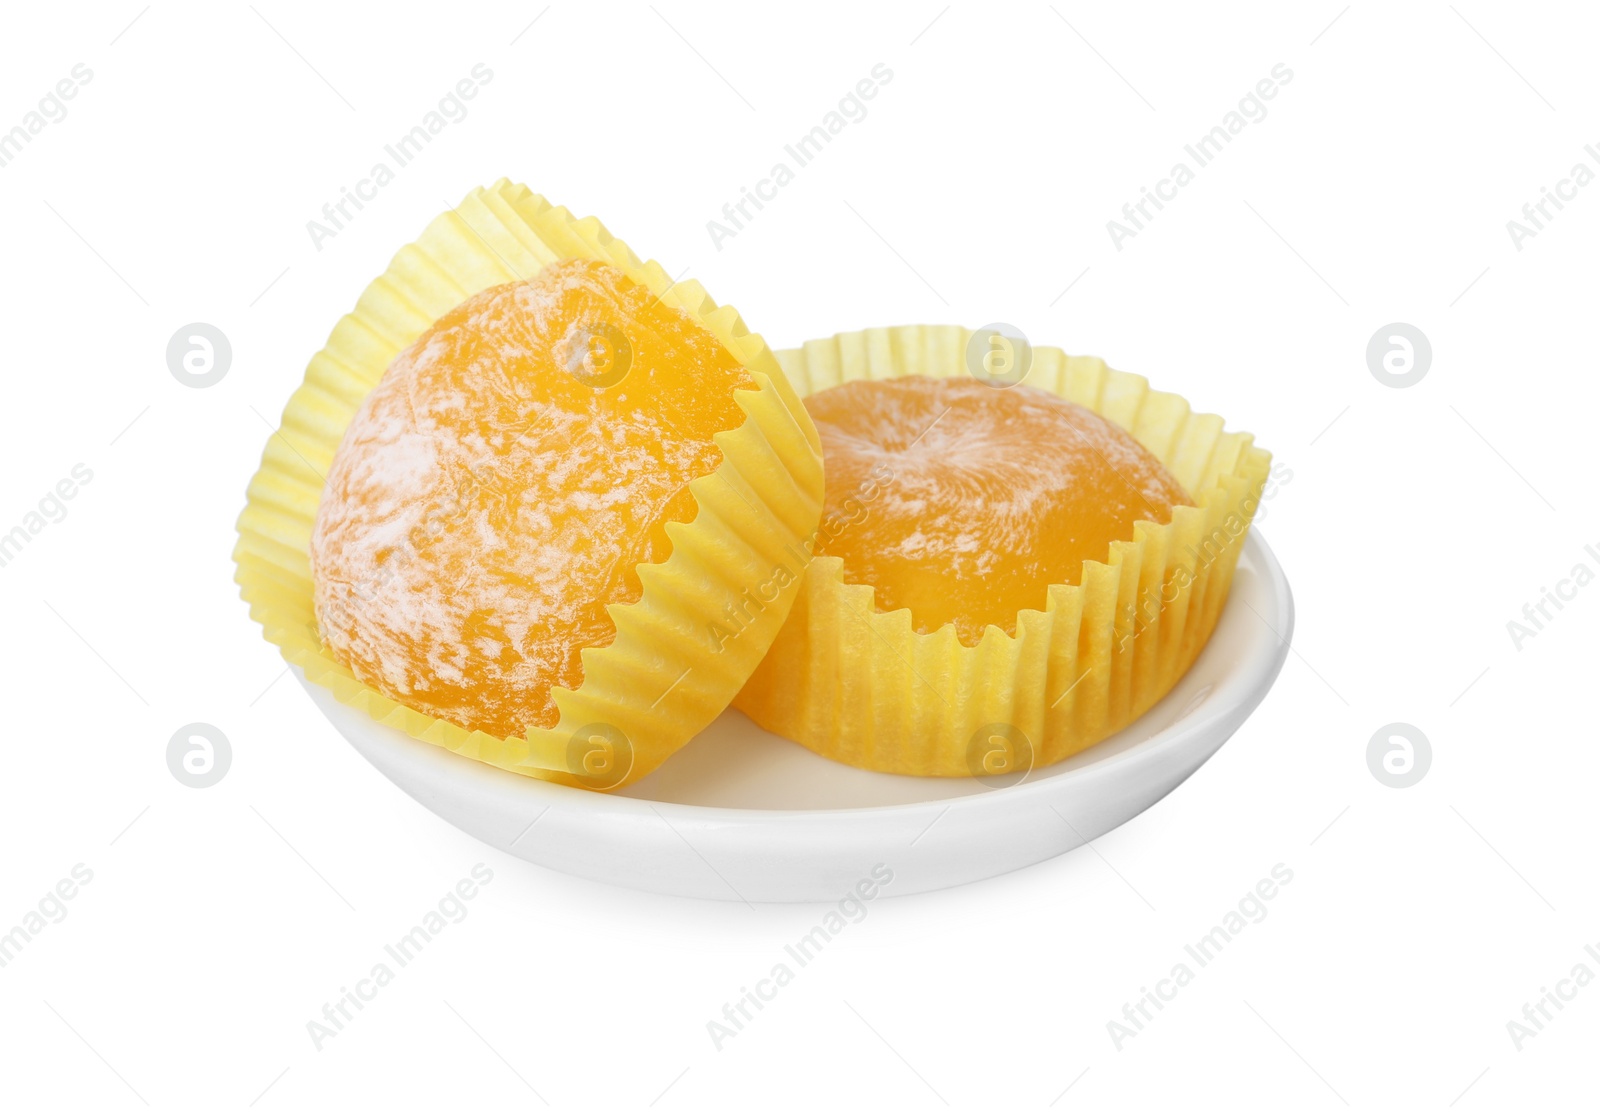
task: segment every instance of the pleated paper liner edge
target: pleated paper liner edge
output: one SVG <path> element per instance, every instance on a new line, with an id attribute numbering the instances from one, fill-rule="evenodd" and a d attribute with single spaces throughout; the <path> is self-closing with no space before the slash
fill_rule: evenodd
<path id="1" fill-rule="evenodd" d="M 354 311 L 341 318 L 284 409 L 281 426 L 269 437 L 239 520 L 235 578 L 252 616 L 287 661 L 345 704 L 421 740 L 516 773 L 581 787 L 611 790 L 643 777 L 718 715 L 757 665 L 798 594 L 798 576 L 778 588 L 741 630 L 718 643 L 707 630 L 741 592 L 770 581 L 773 569 L 817 524 L 823 491 L 818 434 L 771 351 L 730 306 L 717 306 L 696 281 L 675 283 L 657 262 L 642 262 L 594 217 L 580 219 L 504 178 L 436 218 L 363 292 Z M 749 370 L 758 388 L 735 393 L 746 420 L 713 438 L 724 454 L 718 468 L 689 484 L 699 506 L 693 521 L 668 524 L 673 552 L 660 564 L 638 566 L 644 593 L 636 603 L 607 608 L 618 630 L 611 646 L 582 650 L 584 681 L 575 691 L 552 691 L 561 718 L 553 729 L 531 728 L 526 737 L 499 738 L 420 713 L 365 685 L 323 649 L 313 613 L 308 547 L 326 472 L 350 419 L 394 358 L 444 313 L 483 288 L 535 275 L 548 262 L 573 257 L 602 260 L 700 322 Z"/>
<path id="2" fill-rule="evenodd" d="M 1121 730 L 1165 695 L 1190 666 L 1215 628 L 1272 459 L 1247 433 L 1224 431 L 1220 416 L 1197 413 L 1178 395 L 1151 390 L 1143 377 L 1113 370 L 1094 357 L 1068 357 L 1058 348 L 1035 347 L 1025 383 L 1085 406 L 1129 431 L 1173 473 L 1197 505 L 1177 508 L 1170 523 L 1138 522 L 1132 541 L 1115 543 L 1105 562 L 1086 562 L 1079 585 L 1050 585 L 1045 609 L 1020 612 L 1014 637 L 991 625 L 975 647 L 961 646 L 952 625 L 926 635 L 914 632 L 908 609 L 879 614 L 871 586 L 846 584 L 838 557 L 818 557 L 806 568 L 800 598 L 763 661 L 733 703 L 760 726 L 840 762 L 884 772 L 931 776 L 1018 773 L 1062 760 Z M 845 382 L 918 374 L 939 377 L 966 375 L 967 330 L 957 326 L 903 326 L 840 334 L 776 354 L 802 397 Z"/>

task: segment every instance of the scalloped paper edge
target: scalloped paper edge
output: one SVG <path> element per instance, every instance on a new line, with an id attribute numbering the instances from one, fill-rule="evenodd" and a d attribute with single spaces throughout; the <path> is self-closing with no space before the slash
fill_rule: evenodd
<path id="1" fill-rule="evenodd" d="M 719 715 L 760 661 L 798 593 L 798 575 L 719 648 L 706 632 L 726 603 L 767 578 L 819 521 L 823 485 L 820 443 L 815 428 L 772 352 L 730 306 L 718 306 L 696 281 L 674 282 L 658 262 L 643 262 L 594 217 L 578 219 L 525 187 L 502 179 L 492 187 L 475 189 L 401 250 L 333 330 L 325 347 L 314 356 L 266 446 L 238 522 L 235 578 L 252 617 L 288 663 L 348 705 L 415 738 L 520 774 L 586 788 L 618 788 L 648 773 Z M 442 314 L 483 288 L 531 276 L 549 262 L 572 257 L 606 261 L 705 327 L 741 362 L 758 385 L 734 394 L 746 420 L 713 438 L 724 454 L 718 468 L 689 484 L 699 509 L 692 520 L 667 525 L 673 548 L 667 561 L 638 567 L 644 593 L 636 603 L 608 607 L 618 632 L 611 646 L 583 650 L 584 682 L 575 690 L 552 690 L 561 717 L 554 729 L 531 728 L 525 737 L 500 738 L 418 712 L 363 683 L 325 651 L 316 628 L 307 553 L 326 470 L 356 409 L 394 359 Z M 614 726 L 627 741 L 594 765 L 586 731 Z"/>
<path id="2" fill-rule="evenodd" d="M 835 760 L 877 771 L 938 777 L 1010 773 L 1059 761 L 1124 728 L 1170 690 L 1206 644 L 1217 622 L 1272 459 L 1247 433 L 1225 432 L 1220 416 L 1196 412 L 1178 395 L 1151 390 L 1144 377 L 1112 370 L 1096 357 L 1069 357 L 1058 348 L 1035 347 L 1025 382 L 1091 409 L 1126 430 L 1157 456 L 1191 495 L 1196 505 L 1176 508 L 1170 523 L 1136 522 L 1133 540 L 1114 543 L 1106 561 L 1086 561 L 1079 585 L 1050 585 L 1045 609 L 1020 611 L 1014 635 L 990 625 L 975 646 L 962 646 L 952 624 L 925 635 L 913 630 L 909 609 L 878 612 L 872 586 L 845 583 L 840 558 L 819 556 L 807 568 L 800 598 L 762 663 L 733 703 L 757 724 Z M 842 333 L 776 355 L 802 397 L 850 381 L 916 374 L 938 377 L 963 376 L 970 331 L 956 326 L 907 326 Z"/>

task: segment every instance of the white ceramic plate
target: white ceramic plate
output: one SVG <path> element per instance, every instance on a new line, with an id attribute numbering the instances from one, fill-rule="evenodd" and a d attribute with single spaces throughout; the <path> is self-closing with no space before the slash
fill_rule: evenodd
<path id="1" fill-rule="evenodd" d="M 751 902 L 837 901 L 881 864 L 893 873 L 882 895 L 907 895 L 996 876 L 1072 850 L 1137 816 L 1171 791 L 1221 747 L 1265 696 L 1286 658 L 1294 621 L 1289 583 L 1266 543 L 1250 533 L 1223 613 L 1208 646 L 1172 692 L 1130 727 L 1081 754 L 1000 788 L 981 779 L 918 778 L 869 772 L 836 763 L 760 729 L 731 709 L 659 769 L 618 794 L 595 793 L 519 776 L 423 743 L 341 704 L 319 685 L 301 682 L 333 725 L 380 771 L 425 807 L 480 840 L 542 866 L 623 886 L 670 894 Z"/>

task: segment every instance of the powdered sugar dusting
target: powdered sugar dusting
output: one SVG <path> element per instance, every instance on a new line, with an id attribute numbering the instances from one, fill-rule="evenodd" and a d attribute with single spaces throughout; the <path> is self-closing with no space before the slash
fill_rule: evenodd
<path id="1" fill-rule="evenodd" d="M 577 687 L 582 678 L 580 650 L 610 644 L 616 632 L 604 606 L 638 600 L 637 564 L 664 560 L 670 551 L 664 523 L 694 517 L 688 482 L 715 469 L 722 457 L 710 437 L 743 421 L 731 393 L 754 386 L 747 373 L 699 324 L 600 262 L 566 261 L 548 267 L 532 280 L 484 290 L 450 312 L 397 358 L 351 422 L 331 469 L 310 546 L 317 613 L 328 646 L 360 679 L 413 707 L 469 728 L 509 737 L 557 721 L 550 686 Z M 614 384 L 584 371 L 626 370 Z"/>
<path id="2" fill-rule="evenodd" d="M 867 486 L 875 492 L 858 520 L 818 547 L 843 559 L 846 582 L 873 585 L 881 612 L 910 607 L 914 628 L 926 634 L 952 621 L 963 644 L 974 645 L 990 623 L 1012 634 L 1019 609 L 1043 609 L 1049 583 L 1077 583 L 1084 559 L 1107 560 L 1111 540 L 1132 539 L 1135 520 L 1169 521 L 1172 506 L 1191 501 L 1175 480 L 1131 435 L 1090 411 L 1027 385 L 999 389 L 971 379 L 906 378 L 855 382 L 826 390 L 805 400 L 822 436 L 827 472 L 826 511 L 851 516 L 846 502 Z M 893 478 L 874 483 L 886 470 Z"/>

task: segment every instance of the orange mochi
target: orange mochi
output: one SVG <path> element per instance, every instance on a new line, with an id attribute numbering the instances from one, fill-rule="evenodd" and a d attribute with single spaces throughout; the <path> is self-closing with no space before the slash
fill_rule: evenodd
<path id="1" fill-rule="evenodd" d="M 845 582 L 873 587 L 879 613 L 910 608 L 913 629 L 926 635 L 952 623 L 962 644 L 974 647 L 990 624 L 1014 635 L 1019 611 L 1045 609 L 1049 584 L 1078 584 L 1084 561 L 1107 561 L 1112 541 L 1133 539 L 1135 521 L 1169 522 L 1174 506 L 1192 505 L 1188 495 L 1155 456 L 1124 430 L 1084 407 L 1024 384 L 1001 388 L 969 378 L 904 377 L 846 382 L 804 399 L 822 439 L 826 481 L 823 521 L 837 525 L 820 533 L 815 553 L 841 558 Z"/>
<path id="2" fill-rule="evenodd" d="M 745 421 L 733 393 L 757 385 L 737 359 L 703 326 L 605 262 L 571 259 L 549 264 L 532 279 L 485 288 L 440 318 L 394 360 L 353 418 L 332 461 L 309 547 L 315 610 L 326 648 L 360 680 L 405 705 L 465 728 L 507 738 L 558 724 L 552 688 L 575 690 L 584 680 L 583 649 L 611 645 L 617 630 L 606 607 L 640 600 L 638 565 L 664 562 L 672 551 L 666 524 L 693 520 L 697 506 L 687 484 L 717 468 L 723 457 L 713 438 Z"/>

